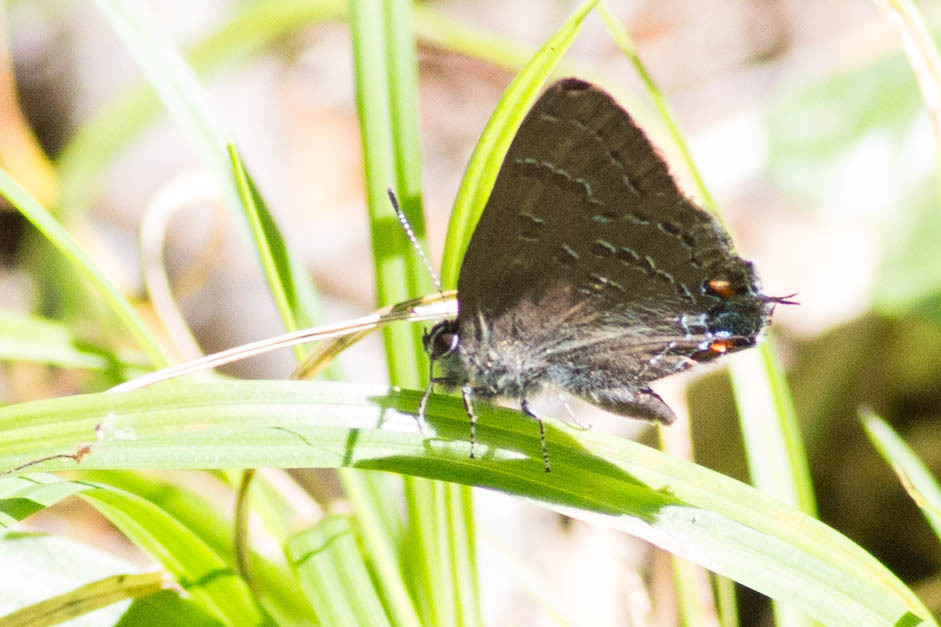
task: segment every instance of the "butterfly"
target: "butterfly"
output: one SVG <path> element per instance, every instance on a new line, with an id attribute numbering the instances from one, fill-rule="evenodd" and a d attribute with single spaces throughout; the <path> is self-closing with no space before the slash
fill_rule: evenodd
<path id="1" fill-rule="evenodd" d="M 434 384 L 461 391 L 470 420 L 471 454 L 474 458 L 475 424 L 474 399 L 515 398 L 523 412 L 538 422 L 545 470 L 550 469 L 543 425 L 528 400 L 547 385 L 564 390 L 614 414 L 670 424 L 676 414 L 649 385 L 653 381 L 753 345 L 769 322 L 775 305 L 793 301 L 763 294 L 754 266 L 734 253 L 730 238 L 718 221 L 680 192 L 666 164 L 628 113 L 600 88 L 571 77 L 551 85 L 527 114 L 510 146 L 464 256 L 458 280 L 458 317 L 440 322 L 424 334 L 424 348 L 441 374 L 432 377 L 420 413 Z"/>

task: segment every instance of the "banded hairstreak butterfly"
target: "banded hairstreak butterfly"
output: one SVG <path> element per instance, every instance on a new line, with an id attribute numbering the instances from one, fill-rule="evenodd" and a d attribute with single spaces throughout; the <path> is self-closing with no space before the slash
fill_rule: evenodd
<path id="1" fill-rule="evenodd" d="M 550 470 L 542 424 L 527 400 L 546 385 L 557 387 L 615 414 L 671 424 L 676 414 L 649 386 L 650 382 L 756 344 L 777 303 L 790 303 L 788 298 L 763 295 L 755 267 L 735 254 L 728 235 L 716 219 L 680 192 L 664 161 L 624 109 L 602 90 L 578 79 L 565 79 L 548 88 L 528 113 L 513 140 L 464 256 L 458 282 L 458 318 L 440 322 L 424 335 L 424 348 L 441 372 L 431 383 L 461 390 L 471 423 L 471 458 L 475 439 L 474 398 L 511 397 L 520 401 L 522 411 L 539 422 L 545 468 Z"/>

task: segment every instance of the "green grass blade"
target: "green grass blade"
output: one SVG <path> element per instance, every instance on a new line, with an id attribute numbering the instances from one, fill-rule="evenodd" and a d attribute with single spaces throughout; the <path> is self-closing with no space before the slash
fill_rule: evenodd
<path id="1" fill-rule="evenodd" d="M 255 242 L 276 303 L 289 330 L 297 329 L 299 324 L 309 324 L 316 317 L 313 290 L 300 266 L 287 249 L 259 195 L 232 150 L 227 151 L 224 133 L 217 123 L 219 116 L 215 115 L 194 72 L 142 8 L 125 0 L 97 2 L 99 7 L 132 54 L 169 111 L 190 134 L 197 149 L 217 173 L 221 187 L 229 198 L 231 208 L 240 207 L 248 213 L 249 220 L 255 227 Z M 238 191 L 242 191 L 243 204 L 239 202 Z M 298 348 L 298 357 L 303 355 L 302 349 Z"/>
<path id="2" fill-rule="evenodd" d="M 183 597 L 171 589 L 159 593 L 136 599 L 127 611 L 122 614 L 120 625 L 124 626 L 147 625 L 159 625 L 163 627 L 219 627 L 224 624 L 217 618 L 205 611 L 201 606 L 188 597 Z"/>
<path id="3" fill-rule="evenodd" d="M 937 536 L 941 539 L 941 486 L 925 465 L 899 435 L 894 431 L 890 425 L 869 410 L 863 412 L 862 419 L 867 435 L 880 454 L 889 464 L 920 509 Z"/>
<path id="4" fill-rule="evenodd" d="M 716 590 L 715 594 L 718 614 L 718 619 L 720 627 L 736 627 L 740 624 L 738 611 L 737 596 L 734 582 L 725 577 L 715 576 L 715 583 Z"/>
<path id="5" fill-rule="evenodd" d="M 253 382 L 166 385 L 122 394 L 94 394 L 14 405 L 0 409 L 0 468 L 9 468 L 51 452 L 73 451 L 97 431 L 100 435 L 80 464 L 81 468 L 332 467 L 343 466 L 389 471 L 497 489 L 591 522 L 624 530 L 780 601 L 825 624 L 879 625 L 911 623 L 913 615 L 935 624 L 913 593 L 879 562 L 841 534 L 793 508 L 749 486 L 642 445 L 600 433 L 574 432 L 554 421 L 547 421 L 548 443 L 553 458 L 553 473 L 543 472 L 536 429 L 516 411 L 481 406 L 478 439 L 480 459 L 470 461 L 463 406 L 459 399 L 434 396 L 428 407 L 426 434 L 418 434 L 413 415 L 419 399 L 418 393 L 351 384 L 265 381 Z M 74 469 L 75 461 L 54 459 L 33 469 Z"/>
<path id="6" fill-rule="evenodd" d="M 63 499 L 88 489 L 88 484 L 69 481 L 50 474 L 32 474 L 27 476 L 17 476 L 9 475 L 0 477 L 0 527 L 9 527 L 33 514 L 57 503 Z"/>
<path id="7" fill-rule="evenodd" d="M 240 208 L 248 214 L 248 221 L 254 225 L 255 242 L 269 286 L 289 331 L 311 323 L 316 317 L 316 304 L 313 289 L 302 267 L 288 250 L 262 200 L 227 142 L 222 130 L 194 71 L 139 5 L 123 0 L 110 1 L 100 0 L 98 6 L 134 57 L 170 113 L 189 133 L 196 148 L 216 172 L 230 208 Z M 303 349 L 295 348 L 299 358 L 303 356 Z"/>
<path id="8" fill-rule="evenodd" d="M 424 244 L 424 220 L 422 214 L 421 179 L 421 156 L 419 130 L 419 114 L 417 98 L 418 86 L 418 71 L 412 22 L 412 2 L 396 0 L 387 3 L 383 25 L 387 51 L 390 121 L 393 145 L 393 155 L 396 177 L 395 188 L 400 195 L 399 201 L 402 209 L 412 225 L 420 241 Z M 409 291 L 414 294 L 427 292 L 431 286 L 427 271 L 418 264 L 409 264 L 413 274 L 410 278 Z"/>
<path id="9" fill-rule="evenodd" d="M 0 623 L 19 626 L 32 625 L 52 625 L 67 621 L 121 601 L 147 595 L 159 593 L 166 586 L 166 576 L 161 572 L 154 573 L 114 575 L 79 587 L 62 594 L 54 596 L 5 616 L 0 616 Z"/>
<path id="10" fill-rule="evenodd" d="M 227 564 L 183 524 L 155 505 L 132 494 L 112 489 L 99 488 L 81 493 L 81 497 L 101 513 L 138 547 L 147 552 L 160 562 L 192 597 L 229 624 L 264 624 L 269 622 L 254 601 L 246 585 Z"/>
<path id="11" fill-rule="evenodd" d="M 0 361 L 41 363 L 58 367 L 107 372 L 113 375 L 115 381 L 123 381 L 143 374 L 149 370 L 143 361 L 117 355 L 105 348 L 85 343 L 66 325 L 58 321 L 4 309 L 0 309 Z"/>
<path id="12" fill-rule="evenodd" d="M 757 350 L 734 356 L 731 361 L 731 369 L 736 381 L 734 391 L 737 405 L 742 415 L 741 422 L 753 484 L 809 514 L 815 515 L 816 507 L 806 456 L 800 436 L 795 409 L 771 342 L 767 341 Z"/>
<path id="13" fill-rule="evenodd" d="M 372 248 L 376 267 L 377 301 L 380 306 L 402 301 L 417 295 L 409 292 L 411 277 L 419 274 L 416 256 L 391 207 L 386 191 L 410 176 L 398 171 L 391 85 L 395 81 L 388 53 L 395 49 L 389 41 L 386 12 L 390 3 L 352 2 L 350 16 L 356 77 L 356 101 L 363 145 Z M 408 326 L 388 326 L 383 330 L 391 380 L 396 384 L 417 387 L 421 384 L 420 378 L 427 368 L 415 330 Z M 397 91 L 397 109 L 405 109 L 406 78 Z M 415 210 L 420 210 L 420 204 L 410 204 L 411 219 L 416 219 Z M 420 232 L 424 229 L 420 220 L 412 226 Z M 401 60 L 395 67 L 400 69 L 406 62 Z M 416 102 L 412 91 L 412 109 Z"/>
<path id="14" fill-rule="evenodd" d="M 231 207 L 242 207 L 249 215 L 248 221 L 254 226 L 255 240 L 266 276 L 278 307 L 290 331 L 308 324 L 315 318 L 313 290 L 300 266 L 287 249 L 259 194 L 242 168 L 233 150 L 227 151 L 223 133 L 194 72 L 141 7 L 123 0 L 112 2 L 98 2 L 99 7 L 132 54 L 171 114 L 189 131 L 197 148 L 219 176 L 221 187 L 229 198 Z M 243 204 L 238 202 L 238 191 L 242 193 Z M 297 347 L 298 358 L 303 356 L 303 350 Z"/>
<path id="15" fill-rule="evenodd" d="M 162 480 L 127 471 L 89 471 L 83 474 L 83 479 L 112 487 L 135 495 L 154 505 L 185 526 L 190 532 L 230 566 L 234 565 L 232 515 L 223 515 L 216 504 L 210 502 L 201 495 L 187 488 L 189 482 L 207 483 L 208 477 L 199 477 L 189 473 L 176 473 Z M 296 622 L 315 622 L 310 607 L 296 588 L 296 580 L 284 561 L 277 563 L 255 552 L 252 556 L 252 574 L 257 587 L 258 600 L 275 621 L 281 624 Z M 257 480 L 256 487 L 264 482 Z"/>
<path id="16" fill-rule="evenodd" d="M 231 623 L 238 622 L 239 616 L 253 624 L 261 624 L 265 618 L 256 605 L 246 586 L 219 554 L 188 526 L 154 503 L 132 493 L 89 481 L 66 481 L 50 475 L 31 475 L 27 477 L 0 477 L 0 516 L 5 521 L 19 520 L 68 496 L 79 495 L 102 513 L 137 546 L 157 559 L 204 608 Z"/>
<path id="17" fill-rule="evenodd" d="M 169 363 L 165 354 L 128 301 L 98 268 L 91 258 L 85 253 L 62 224 L 0 167 L 0 193 L 30 221 L 36 228 L 65 258 L 80 276 L 87 280 L 102 297 L 111 310 L 124 325 L 146 355 L 155 368 L 165 367 Z"/>
<path id="18" fill-rule="evenodd" d="M 82 481 L 68 481 L 52 475 L 43 474 L 20 477 L 9 476 L 0 478 L 0 525 L 9 526 L 67 497 L 105 485 L 131 493 L 147 501 L 181 523 L 202 543 L 229 565 L 233 564 L 231 520 L 219 516 L 215 507 L 200 496 L 182 487 L 129 472 L 92 470 L 85 473 Z M 256 554 L 253 558 L 253 574 L 259 585 L 260 601 L 272 617 L 280 623 L 315 622 L 309 605 L 296 588 L 296 581 L 284 564 L 275 564 Z"/>
<path id="19" fill-rule="evenodd" d="M 385 191 L 391 186 L 406 185 L 396 191 L 416 233 L 424 233 L 419 192 L 417 129 L 414 50 L 408 18 L 408 4 L 402 1 L 378 3 L 367 1 L 351 2 L 350 23 L 352 33 L 357 105 L 363 144 L 369 215 L 379 305 L 415 297 L 414 288 L 427 293 L 430 282 L 391 208 Z M 403 572 L 395 574 L 408 582 L 424 623 L 451 624 L 456 623 L 454 583 L 458 575 L 442 540 L 450 533 L 441 527 L 455 523 L 444 515 L 444 503 L 437 499 L 438 490 L 422 479 L 407 477 L 404 482 L 406 506 L 408 514 L 425 513 L 421 518 L 409 517 L 406 555 L 400 560 Z M 420 342 L 420 328 L 406 326 L 383 329 L 390 379 L 394 384 L 412 387 L 422 386 L 428 366 Z M 403 593 L 396 579 L 383 583 L 395 586 L 383 595 L 391 599 L 401 599 Z M 415 623 L 417 617 L 405 615 L 400 619 Z M 410 505 L 417 501 L 423 502 L 419 510 Z M 367 534 L 372 543 L 381 540 Z M 386 555 L 391 547 L 379 550 Z"/>
<path id="20" fill-rule="evenodd" d="M 0 625 L 53 625 L 83 615 L 83 619 L 69 623 L 75 625 L 116 625 L 128 607 L 119 601 L 150 592 L 159 593 L 170 581 L 165 572 L 135 573 L 138 568 L 103 551 L 71 539 L 51 536 L 33 532 L 9 531 L 0 534 L 0 562 L 4 567 L 0 572 Z"/>
<path id="21" fill-rule="evenodd" d="M 311 326 L 322 317 L 316 291 L 307 270 L 287 244 L 257 187 L 244 167 L 234 146 L 229 144 L 227 148 L 236 188 L 262 271 L 277 309 L 288 332 Z M 275 536 L 284 532 L 283 511 L 278 511 L 278 499 L 247 472 L 242 472 L 243 480 L 255 498 L 249 497 L 251 505 Z M 270 578 L 275 573 L 254 555 L 250 560 L 254 586 L 260 589 L 283 589 L 281 577 L 274 583 Z M 283 607 L 276 598 L 269 609 L 276 619 L 305 615 L 306 611 Z M 301 363 L 308 352 L 303 345 L 293 346 L 297 361 Z M 242 534 L 247 534 L 247 528 L 240 526 L 233 541 L 241 543 Z M 246 511 L 248 501 L 238 501 L 236 506 L 241 513 Z"/>
<path id="22" fill-rule="evenodd" d="M 705 603 L 702 597 L 702 583 L 708 581 L 708 573 L 696 564 L 674 555 L 672 561 L 672 568 L 677 611 L 680 616 L 680 623 L 684 625 L 703 625 L 708 623 L 710 614 L 714 615 L 714 611 L 711 601 Z"/>
<path id="23" fill-rule="evenodd" d="M 449 225 L 441 272 L 445 287 L 455 287 L 461 261 L 471 234 L 488 199 L 503 159 L 523 119 L 536 99 L 543 83 L 547 79 L 577 35 L 583 21 L 599 0 L 586 0 L 544 44 L 520 71 L 506 89 L 480 137 L 466 169 L 456 197 Z"/>
<path id="24" fill-rule="evenodd" d="M 349 625 L 376 626 L 391 625 L 383 607 L 357 544 L 350 516 L 334 515 L 326 518 L 314 527 L 295 535 L 288 541 L 286 552 L 297 573 L 301 588 L 305 593 L 321 624 L 326 625 Z"/>
<path id="25" fill-rule="evenodd" d="M 476 529 L 474 521 L 473 494 L 469 487 L 446 484 L 442 498 L 445 502 L 447 517 L 450 522 L 448 539 L 451 555 L 450 559 L 454 567 L 455 576 L 454 580 L 456 612 L 462 625 L 483 625 L 476 556 Z"/>
<path id="26" fill-rule="evenodd" d="M 412 19 L 413 3 L 404 0 L 387 3 L 385 26 L 390 72 L 390 107 L 398 190 L 402 193 L 403 210 L 413 226 L 420 243 L 427 251 L 421 202 L 421 155 L 419 137 L 417 65 Z M 449 597 L 447 606 L 459 625 L 482 625 L 476 556 L 473 498 L 469 487 L 454 484 L 432 485 L 438 525 L 429 528 L 429 536 L 419 531 L 425 542 L 432 533 L 437 536 L 438 564 L 450 570 L 443 573 L 444 581 L 438 584 Z M 411 294 L 428 293 L 433 287 L 430 275 L 413 251 L 408 257 L 409 289 Z M 419 381 L 425 382 L 426 360 L 421 344 L 422 327 L 412 324 L 414 336 L 413 350 L 418 354 Z M 407 499 L 416 498 L 416 480 L 407 478 Z"/>
<path id="27" fill-rule="evenodd" d="M 98 111 L 91 120 L 82 125 L 57 158 L 57 167 L 62 183 L 62 205 L 67 216 L 87 210 L 92 203 L 97 180 L 107 164 L 151 123 L 163 109 L 149 84 L 140 82 L 120 93 Z M 253 59 L 253 53 L 286 33 L 318 21 L 340 18 L 345 14 L 342 0 L 265 0 L 244 5 L 228 22 L 194 46 L 187 55 L 187 59 L 196 72 L 204 76 L 214 73 L 236 62 Z"/>
<path id="28" fill-rule="evenodd" d="M 231 207 L 235 206 L 235 191 L 229 175 L 228 160 L 225 153 L 226 135 L 219 123 L 220 116 L 213 114 L 211 105 L 195 74 L 169 39 L 156 25 L 157 21 L 147 13 L 143 6 L 128 0 L 96 0 L 95 4 L 125 45 L 171 115 L 190 136 L 194 147 L 219 178 L 221 188 Z"/>
<path id="29" fill-rule="evenodd" d="M 453 587 L 441 581 L 441 577 L 450 577 L 451 564 L 448 560 L 452 554 L 446 552 L 448 540 L 440 526 L 447 523 L 443 504 L 438 498 L 440 494 L 433 482 L 413 477 L 404 477 L 404 497 L 408 529 L 401 557 L 403 573 L 410 587 L 423 624 L 447 624 L 446 620 L 456 623 L 456 610 Z"/>
<path id="30" fill-rule="evenodd" d="M 261 268 L 265 276 L 274 301 L 288 332 L 313 325 L 315 320 L 320 319 L 314 288 L 306 270 L 289 248 L 278 228 L 263 198 L 243 165 L 235 148 L 230 143 L 228 150 L 236 187 L 260 261 Z M 303 346 L 295 346 L 294 350 L 299 363 L 307 355 Z"/>
<path id="31" fill-rule="evenodd" d="M 350 502 L 356 515 L 357 527 L 372 566 L 380 583 L 380 593 L 395 623 L 407 627 L 418 627 L 422 625 L 405 581 L 399 554 L 401 540 L 407 533 L 398 512 L 399 501 L 389 497 L 394 494 L 397 479 L 385 473 L 376 473 L 345 469 L 340 469 L 339 475 L 346 497 Z"/>

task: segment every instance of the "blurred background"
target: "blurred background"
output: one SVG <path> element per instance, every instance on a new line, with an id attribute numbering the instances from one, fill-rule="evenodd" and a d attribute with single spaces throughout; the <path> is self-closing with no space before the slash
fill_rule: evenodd
<path id="1" fill-rule="evenodd" d="M 941 471 L 941 214 L 938 204 L 937 148 L 914 75 L 902 52 L 898 33 L 875 2 L 802 0 L 616 0 L 607 4 L 631 35 L 654 80 L 664 92 L 743 257 L 755 260 L 769 295 L 798 293 L 799 307 L 780 307 L 773 330 L 795 396 L 822 519 L 857 541 L 913 587 L 930 608 L 941 608 L 938 574 L 941 547 L 914 505 L 865 437 L 856 410 L 866 405 L 887 419 L 934 470 Z M 167 222 L 163 257 L 175 297 L 202 351 L 208 353 L 283 332 L 244 230 L 219 208 L 219 193 L 185 133 L 147 96 L 137 66 L 91 2 L 11 0 L 0 6 L 0 71 L 14 73 L 0 77 L 0 163 L 66 223 L 88 253 L 125 292 L 143 300 L 141 225 Z M 194 61 L 224 133 L 234 140 L 285 236 L 306 261 L 332 322 L 363 314 L 376 308 L 349 37 L 341 3 L 312 4 L 287 25 L 225 30 L 255 3 L 213 0 L 145 2 L 154 19 Z M 487 624 L 548 624 L 534 597 L 549 596 L 566 608 L 585 608 L 578 625 L 675 624 L 668 599 L 669 565 L 663 555 L 618 533 L 589 527 L 498 494 L 479 491 L 481 583 Z M 416 4 L 425 211 L 431 259 L 439 260 L 451 204 L 479 133 L 517 66 L 567 18 L 576 2 L 536 0 L 441 1 Z M 92 344 L 116 342 L 94 317 L 90 296 L 60 289 L 63 265 L 7 202 L 0 200 L 0 311 L 35 313 L 65 321 Z M 727 377 L 719 368 L 658 385 L 672 405 L 689 406 L 697 462 L 747 481 L 746 465 Z M 565 73 L 600 83 L 636 116 L 669 158 L 673 151 L 633 70 L 596 15 L 590 17 L 566 58 Z M 0 362 L 0 399 L 6 403 L 105 389 L 105 375 L 19 362 Z M 30 520 L 33 525 L 121 551 L 137 550 L 101 530 L 102 521 L 71 501 Z M 377 339 L 341 356 L 349 380 L 385 382 L 383 353 Z M 293 368 L 293 355 L 287 351 L 233 365 L 226 371 L 245 377 L 286 378 Z M 643 426 L 578 405 L 579 418 L 606 432 L 649 437 Z M 742 593 L 743 624 L 764 624 L 771 615 L 761 596 Z M 941 2 L 920 5 L 930 28 L 941 27 Z M 25 120 L 42 152 L 17 131 Z M 541 406 L 552 415 L 562 415 L 551 397 Z M 455 33 L 477 36 L 468 46 Z M 179 358 L 193 356 L 182 344 Z"/>

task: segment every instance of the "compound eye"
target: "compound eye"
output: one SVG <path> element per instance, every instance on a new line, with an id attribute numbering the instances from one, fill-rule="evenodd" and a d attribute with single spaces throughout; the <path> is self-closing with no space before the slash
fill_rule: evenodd
<path id="1" fill-rule="evenodd" d="M 425 333 L 423 337 L 423 342 L 425 350 L 428 354 L 431 360 L 437 360 L 456 351 L 460 343 L 460 339 L 455 321 L 445 321 L 435 325 L 430 331 Z"/>
<path id="2" fill-rule="evenodd" d="M 443 332 L 436 336 L 434 344 L 434 357 L 439 358 L 452 353 L 456 350 L 459 343 L 459 337 L 457 333 L 447 332 Z"/>

